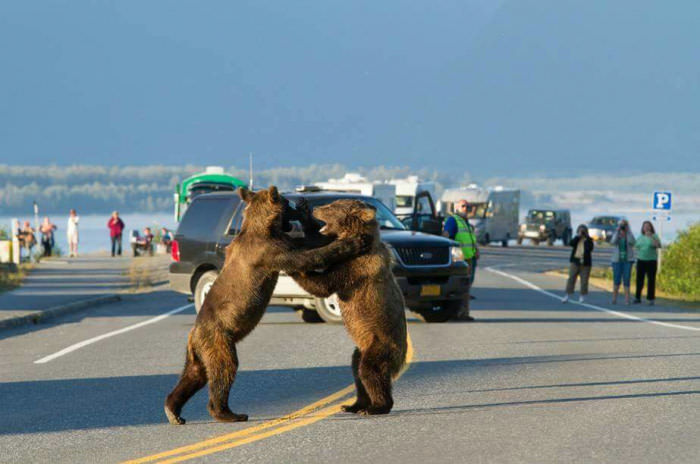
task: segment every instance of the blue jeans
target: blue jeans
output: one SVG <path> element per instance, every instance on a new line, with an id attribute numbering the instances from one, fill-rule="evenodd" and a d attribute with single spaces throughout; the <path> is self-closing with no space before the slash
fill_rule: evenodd
<path id="1" fill-rule="evenodd" d="M 618 287 L 622 281 L 624 287 L 630 287 L 631 274 L 632 266 L 632 262 L 628 261 L 623 261 L 619 262 L 613 262 L 612 265 L 614 286 Z"/>

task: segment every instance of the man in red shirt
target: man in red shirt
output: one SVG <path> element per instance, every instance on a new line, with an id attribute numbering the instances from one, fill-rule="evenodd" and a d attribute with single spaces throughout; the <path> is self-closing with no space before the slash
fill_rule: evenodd
<path id="1" fill-rule="evenodd" d="M 111 256 L 114 257 L 115 255 L 115 248 L 118 255 L 121 256 L 122 252 L 122 233 L 125 226 L 123 221 L 119 217 L 119 213 L 115 210 L 112 215 L 107 224 L 110 231 L 111 245 Z"/>

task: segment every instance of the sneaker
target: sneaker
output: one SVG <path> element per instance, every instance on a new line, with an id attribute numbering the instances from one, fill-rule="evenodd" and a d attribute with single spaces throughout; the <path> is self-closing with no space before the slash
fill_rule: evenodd
<path id="1" fill-rule="evenodd" d="M 458 319 L 460 321 L 467 322 L 471 322 L 475 321 L 474 317 L 473 317 L 469 315 L 459 316 Z"/>
<path id="2" fill-rule="evenodd" d="M 655 302 L 654 304 L 654 300 L 648 300 L 648 305 L 650 306 L 654 306 Z"/>
<path id="3" fill-rule="evenodd" d="M 636 299 L 636 297 L 633 302 L 633 304 L 641 304 L 641 300 L 640 299 Z"/>
<path id="4" fill-rule="evenodd" d="M 569 300 L 569 296 L 568 294 L 564 296 L 561 300 L 562 303 L 567 303 Z"/>
<path id="5" fill-rule="evenodd" d="M 618 302 L 614 299 L 611 300 L 611 305 L 616 305 L 617 303 Z"/>
<path id="6" fill-rule="evenodd" d="M 584 303 L 585 301 L 585 299 L 583 295 L 580 295 L 579 299 L 578 300 L 579 303 Z"/>

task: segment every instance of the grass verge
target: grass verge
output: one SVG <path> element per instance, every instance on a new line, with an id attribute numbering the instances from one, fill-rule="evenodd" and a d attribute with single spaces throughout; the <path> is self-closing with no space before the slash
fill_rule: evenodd
<path id="1" fill-rule="evenodd" d="M 12 271 L 10 265 L 0 264 L 0 293 L 14 289 L 20 286 L 22 281 L 26 276 L 27 273 L 33 268 L 33 264 L 29 263 L 22 263 Z"/>

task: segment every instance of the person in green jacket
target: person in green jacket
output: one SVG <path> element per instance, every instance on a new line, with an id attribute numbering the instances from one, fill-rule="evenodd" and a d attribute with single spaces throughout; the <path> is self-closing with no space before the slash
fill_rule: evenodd
<path id="1" fill-rule="evenodd" d="M 460 200 L 457 205 L 455 214 L 450 215 L 446 220 L 444 226 L 443 235 L 460 243 L 465 260 L 470 264 L 470 289 L 474 280 L 477 261 L 479 257 L 479 252 L 474 229 L 468 220 L 469 203 L 465 200 Z M 469 313 L 469 299 L 472 298 L 470 290 L 465 295 L 462 307 L 457 317 L 460 320 L 473 321 L 474 319 Z"/>
<path id="2" fill-rule="evenodd" d="M 644 221 L 642 226 L 641 233 L 634 246 L 637 253 L 637 257 L 636 290 L 634 303 L 637 304 L 641 303 L 641 295 L 643 290 L 645 277 L 647 281 L 647 300 L 649 305 L 654 305 L 655 295 L 655 283 L 658 266 L 658 249 L 661 248 L 661 243 L 659 238 L 656 234 L 653 226 L 650 221 Z"/>

